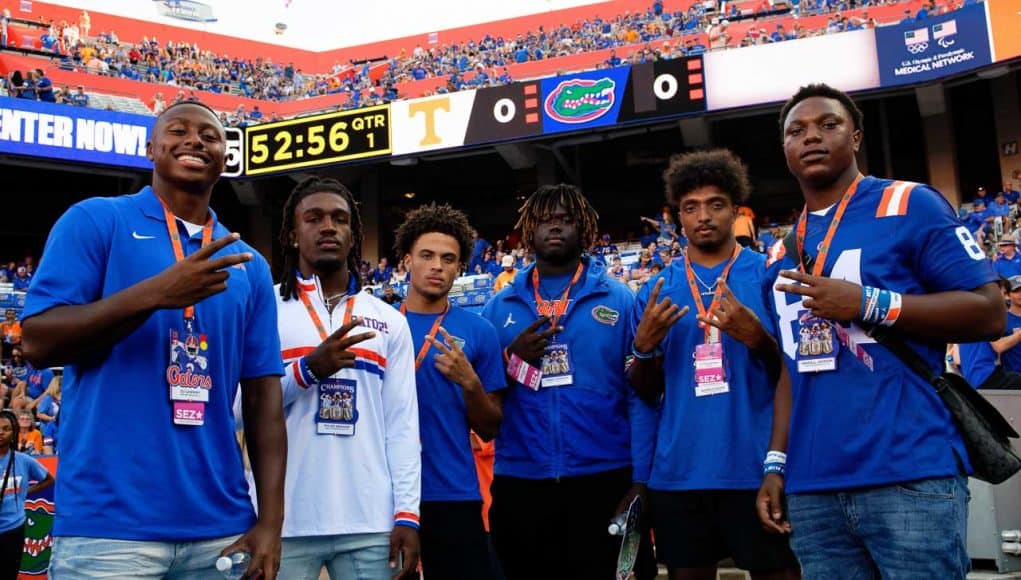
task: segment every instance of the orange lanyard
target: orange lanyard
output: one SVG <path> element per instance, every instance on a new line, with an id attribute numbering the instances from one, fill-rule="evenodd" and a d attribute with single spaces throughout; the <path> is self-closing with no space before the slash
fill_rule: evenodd
<path id="1" fill-rule="evenodd" d="M 848 205 L 856 192 L 863 175 L 859 173 L 845 192 L 835 212 L 826 234 L 818 248 L 818 253 L 812 268 L 812 276 L 822 276 L 825 262 L 833 239 Z M 808 210 L 806 204 L 799 219 L 796 230 L 796 242 L 800 272 L 805 273 L 804 258 L 804 244 L 806 235 Z"/>
<path id="2" fill-rule="evenodd" d="M 183 248 L 176 220 L 176 216 L 172 213 L 163 199 L 158 195 L 154 194 L 160 202 L 164 211 L 166 224 L 174 253 L 177 263 L 185 259 Z M 201 246 L 204 247 L 210 243 L 212 239 L 213 227 L 213 222 L 211 214 L 203 227 Z M 191 323 L 195 317 L 195 309 L 194 305 L 190 305 L 184 308 L 184 317 L 187 323 Z"/>
<path id="3" fill-rule="evenodd" d="M 322 341 L 325 341 L 328 337 L 326 330 L 313 305 L 308 297 L 306 292 L 303 290 L 299 292 L 299 298 L 305 306 L 306 310 L 314 325 Z M 351 321 L 352 317 L 353 308 L 355 300 L 355 295 L 352 295 L 347 298 L 343 323 L 345 325 Z"/>
<path id="4" fill-rule="evenodd" d="M 580 262 L 573 277 L 564 292 L 560 300 L 546 300 L 541 297 L 539 293 L 539 283 L 540 277 L 537 265 L 533 267 L 532 282 L 537 312 L 540 317 L 547 315 L 551 317 L 550 324 L 552 328 L 557 327 L 559 320 L 566 312 L 569 294 L 571 289 L 579 280 L 584 270 L 584 264 Z"/>
<path id="5" fill-rule="evenodd" d="M 424 360 L 431 346 L 431 339 L 435 338 L 444 318 L 449 311 L 450 305 L 448 301 L 444 310 L 437 318 L 434 322 L 423 344 L 420 348 L 415 360 L 415 370 L 417 371 Z M 406 304 L 402 303 L 400 307 L 400 312 L 406 316 L 407 311 Z"/>
<path id="6" fill-rule="evenodd" d="M 691 293 L 698 311 L 699 316 L 704 317 L 711 316 L 713 311 L 717 308 L 722 292 L 722 287 L 718 282 L 708 310 L 704 307 L 698 285 L 697 287 L 695 277 L 687 251 L 684 255 L 685 270 Z M 741 244 L 735 244 L 735 248 L 730 260 L 724 268 L 720 277 L 726 281 L 730 271 L 742 249 Z M 708 344 L 710 335 L 710 329 L 709 325 L 705 325 L 704 329 L 705 333 L 704 342 Z"/>

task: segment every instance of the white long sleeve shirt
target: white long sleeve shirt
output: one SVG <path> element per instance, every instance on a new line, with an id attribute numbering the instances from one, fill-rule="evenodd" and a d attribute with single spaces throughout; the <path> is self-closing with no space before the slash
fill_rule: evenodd
<path id="1" fill-rule="evenodd" d="M 389 532 L 397 520 L 418 525 L 421 470 L 421 452 L 413 346 L 407 322 L 397 310 L 369 294 L 354 294 L 353 317 L 363 319 L 361 327 L 356 327 L 349 336 L 373 330 L 377 335 L 350 348 L 357 356 L 355 368 L 341 370 L 332 377 L 357 381 L 355 433 L 351 436 L 318 434 L 316 420 L 320 402 L 319 388 L 304 381 L 297 361 L 311 352 L 323 341 L 301 299 L 282 300 L 277 292 L 279 334 L 285 367 L 282 385 L 288 444 L 283 537 Z M 305 292 L 329 336 L 343 324 L 346 303 L 342 301 L 330 314 L 322 301 L 317 280 L 298 280 L 298 292 Z"/>

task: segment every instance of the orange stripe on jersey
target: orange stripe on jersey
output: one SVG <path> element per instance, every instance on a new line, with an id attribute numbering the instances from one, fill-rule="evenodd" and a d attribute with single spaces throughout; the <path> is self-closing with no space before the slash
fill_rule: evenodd
<path id="1" fill-rule="evenodd" d="M 912 182 L 896 181 L 884 189 L 883 195 L 875 214 L 876 218 L 887 217 L 902 216 L 907 214 L 910 193 L 917 184 Z"/>
<path id="2" fill-rule="evenodd" d="M 375 352 L 367 349 L 357 348 L 349 348 L 348 350 L 353 353 L 358 357 L 371 361 L 383 368 L 386 368 L 386 358 Z M 298 347 L 294 348 L 281 350 L 281 356 L 283 360 L 287 361 L 299 358 L 311 354 L 315 349 L 315 347 Z"/>
<path id="3" fill-rule="evenodd" d="M 380 367 L 385 369 L 386 365 L 386 358 L 375 352 L 367 349 L 357 348 L 349 348 L 348 350 L 353 353 L 358 357 L 372 361 L 379 365 Z"/>
<path id="4" fill-rule="evenodd" d="M 767 260 L 766 267 L 768 267 L 784 258 L 786 254 L 786 247 L 782 239 L 773 244 L 767 251 Z"/>
<path id="5" fill-rule="evenodd" d="M 309 354 L 315 350 L 315 347 L 297 347 L 295 348 L 285 349 L 280 352 L 283 360 L 287 360 L 296 359 Z"/>

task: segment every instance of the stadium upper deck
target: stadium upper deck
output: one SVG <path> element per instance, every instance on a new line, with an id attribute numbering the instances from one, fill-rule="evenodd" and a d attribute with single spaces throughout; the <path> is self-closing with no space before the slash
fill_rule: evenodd
<path id="1" fill-rule="evenodd" d="M 608 3 L 574 8 L 331 51 L 317 53 L 93 12 L 92 36 L 84 39 L 84 48 L 68 49 L 60 23 L 76 23 L 78 10 L 34 2 L 30 21 L 13 9 L 8 41 L 23 53 L 0 52 L 0 72 L 41 67 L 40 58 L 55 58 L 42 51 L 44 46 L 64 55 L 61 70 L 48 70 L 55 85 L 84 85 L 94 92 L 137 96 L 147 104 L 157 92 L 168 94 L 167 84 L 198 91 L 199 98 L 222 110 L 234 110 L 243 103 L 249 111 L 258 104 L 265 115 L 293 116 L 304 112 L 346 108 L 392 100 L 594 68 L 618 62 L 639 62 L 725 48 L 776 41 L 898 22 L 908 13 L 913 16 L 925 5 L 919 0 L 854 7 L 839 13 L 844 4 L 807 2 L 796 8 L 762 2 L 729 3 L 722 14 L 687 0 L 665 4 L 618 0 Z M 90 68 L 83 52 L 95 54 L 101 62 Z M 117 44 L 100 39 L 116 29 Z M 39 22 L 54 23 L 53 39 Z M 108 69 L 111 76 L 88 74 L 90 70 Z M 954 6 L 943 3 L 937 11 Z"/>

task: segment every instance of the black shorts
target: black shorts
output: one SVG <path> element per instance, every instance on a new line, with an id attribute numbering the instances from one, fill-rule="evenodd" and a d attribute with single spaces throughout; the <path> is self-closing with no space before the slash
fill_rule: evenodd
<path id="1" fill-rule="evenodd" d="M 16 527 L 4 533 L 0 534 L 0 579 L 13 579 L 17 578 L 24 553 L 25 523 Z"/>
<path id="2" fill-rule="evenodd" d="M 420 506 L 421 516 L 421 526 L 420 533 L 422 568 L 427 577 L 437 580 L 485 580 L 498 578 L 491 556 L 488 536 L 483 526 L 481 501 L 422 501 Z"/>
<path id="3" fill-rule="evenodd" d="M 586 475 L 536 480 L 496 475 L 492 485 L 493 502 L 490 511 L 490 524 L 493 542 L 505 580 L 561 580 L 565 579 L 614 580 L 621 538 L 608 534 L 607 529 L 618 504 L 631 487 L 631 468 L 626 468 Z M 640 546 L 635 567 L 636 579 L 655 578 L 656 568 L 647 531 Z"/>
<path id="4" fill-rule="evenodd" d="M 732 557 L 739 568 L 752 572 L 763 573 L 798 567 L 797 561 L 790 548 L 787 536 L 771 534 L 763 530 L 757 516 L 755 506 L 756 490 L 723 490 L 671 491 L 649 490 L 649 497 L 652 509 L 652 520 L 656 543 L 657 558 L 670 569 L 715 567 L 720 560 Z"/>

